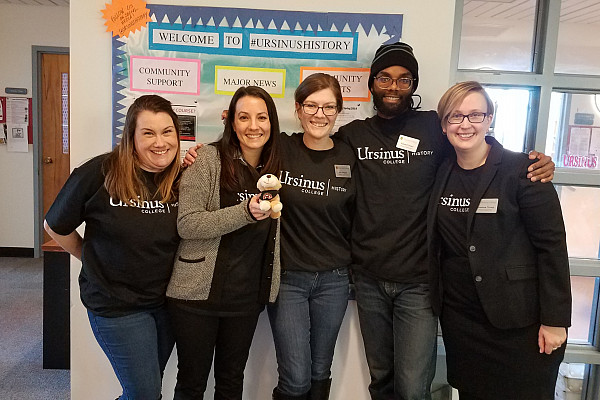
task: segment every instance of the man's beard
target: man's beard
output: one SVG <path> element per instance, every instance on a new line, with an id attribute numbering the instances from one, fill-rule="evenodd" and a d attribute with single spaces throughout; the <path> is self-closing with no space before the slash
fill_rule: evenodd
<path id="1" fill-rule="evenodd" d="M 383 97 L 387 94 L 391 93 L 378 93 L 374 91 L 372 92 L 373 98 L 373 102 L 376 109 L 379 114 L 384 117 L 388 118 L 392 118 L 400 115 L 409 109 L 411 96 L 403 93 L 399 94 L 400 101 L 395 104 L 390 104 L 383 101 Z"/>

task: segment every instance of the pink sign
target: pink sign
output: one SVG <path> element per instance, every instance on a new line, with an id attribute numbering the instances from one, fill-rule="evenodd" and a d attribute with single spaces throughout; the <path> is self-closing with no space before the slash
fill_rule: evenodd
<path id="1" fill-rule="evenodd" d="M 197 60 L 173 58 L 136 56 L 131 56 L 130 61 L 130 89 L 134 91 L 196 95 L 200 94 L 200 83 L 201 61 Z"/>

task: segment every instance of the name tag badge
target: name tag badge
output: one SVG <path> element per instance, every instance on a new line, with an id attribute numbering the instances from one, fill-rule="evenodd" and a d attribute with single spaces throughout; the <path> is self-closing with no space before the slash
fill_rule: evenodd
<path id="1" fill-rule="evenodd" d="M 498 203 L 498 198 L 492 198 L 484 199 L 486 198 L 482 199 L 481 199 L 480 203 L 477 209 L 476 208 L 476 213 L 497 213 Z"/>
<path id="2" fill-rule="evenodd" d="M 351 170 L 350 165 L 334 165 L 336 178 L 351 178 Z"/>
<path id="3" fill-rule="evenodd" d="M 400 135 L 397 143 L 396 146 L 398 148 L 409 151 L 414 152 L 417 150 L 420 140 L 418 139 L 403 135 Z"/>

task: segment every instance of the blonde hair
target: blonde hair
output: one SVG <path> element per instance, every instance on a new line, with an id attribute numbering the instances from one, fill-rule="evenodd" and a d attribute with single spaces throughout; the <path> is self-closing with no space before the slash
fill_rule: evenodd
<path id="1" fill-rule="evenodd" d="M 131 199 L 150 200 L 158 194 L 162 202 L 169 202 L 178 200 L 178 190 L 180 170 L 179 158 L 180 146 L 180 123 L 177 115 L 173 110 L 169 101 L 160 96 L 154 95 L 146 95 L 137 98 L 129 108 L 126 118 L 121 141 L 109 154 L 103 165 L 103 170 L 105 177 L 104 186 L 111 197 L 125 202 Z M 155 175 L 155 182 L 157 186 L 157 193 L 149 193 L 147 188 L 143 181 L 143 177 L 135 147 L 134 137 L 136 128 L 137 118 L 141 112 L 146 110 L 154 113 L 165 112 L 172 118 L 177 136 L 177 146 L 176 155 L 172 162 L 162 171 Z"/>
<path id="2" fill-rule="evenodd" d="M 489 96 L 481 84 L 475 81 L 464 81 L 456 84 L 447 90 L 442 96 L 438 103 L 437 110 L 438 115 L 441 121 L 442 126 L 445 130 L 447 126 L 447 119 L 451 112 L 458 107 L 469 94 L 474 93 L 480 93 L 485 98 L 487 105 L 487 109 L 486 113 L 490 116 L 494 114 L 494 104 Z"/>

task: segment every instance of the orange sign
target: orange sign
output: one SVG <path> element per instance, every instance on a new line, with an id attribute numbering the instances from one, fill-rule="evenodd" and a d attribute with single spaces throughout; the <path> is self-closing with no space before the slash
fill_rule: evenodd
<path id="1" fill-rule="evenodd" d="M 146 2 L 143 0 L 113 0 L 112 4 L 106 4 L 106 8 L 102 10 L 103 16 L 106 21 L 107 31 L 112 31 L 114 36 L 125 37 L 147 25 L 147 22 L 151 21 L 149 15 L 149 11 L 146 7 Z"/>

